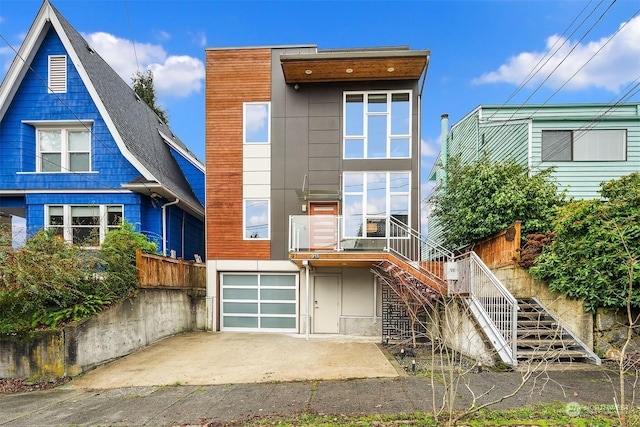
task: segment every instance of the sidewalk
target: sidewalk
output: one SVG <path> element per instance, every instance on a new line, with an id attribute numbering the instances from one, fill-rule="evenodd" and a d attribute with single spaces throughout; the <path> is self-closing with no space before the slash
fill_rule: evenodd
<path id="1" fill-rule="evenodd" d="M 401 376 L 396 378 L 375 378 L 347 380 L 284 382 L 194 386 L 128 387 L 105 390 L 88 390 L 63 387 L 54 390 L 13 395 L 0 396 L 0 426 L 66 426 L 73 425 L 152 426 L 203 425 L 210 423 L 230 423 L 265 416 L 292 416 L 302 413 L 349 415 L 410 413 L 417 411 L 430 411 L 433 407 L 431 379 L 426 377 Z M 602 369 L 588 369 L 582 370 L 552 371 L 533 379 L 516 395 L 497 404 L 493 408 L 514 408 L 536 403 L 587 404 L 613 405 L 612 384 Z M 497 399 L 514 391 L 522 378 L 520 372 L 500 373 L 483 372 L 469 375 L 470 387 L 477 395 L 489 391 L 478 403 Z M 461 383 L 458 391 L 462 396 L 457 400 L 459 409 L 468 405 L 472 397 Z M 443 390 L 439 385 L 435 389 L 437 405 L 441 402 Z"/>

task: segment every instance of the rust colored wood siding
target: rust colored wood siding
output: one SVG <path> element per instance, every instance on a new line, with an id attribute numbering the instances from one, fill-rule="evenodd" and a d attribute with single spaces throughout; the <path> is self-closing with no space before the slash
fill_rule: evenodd
<path id="1" fill-rule="evenodd" d="M 271 49 L 244 49 L 242 50 L 206 50 L 205 135 L 206 140 L 205 155 L 207 168 L 206 181 L 206 239 L 207 259 L 270 259 L 270 242 L 263 240 L 244 240 L 243 235 L 243 102 L 271 101 Z"/>

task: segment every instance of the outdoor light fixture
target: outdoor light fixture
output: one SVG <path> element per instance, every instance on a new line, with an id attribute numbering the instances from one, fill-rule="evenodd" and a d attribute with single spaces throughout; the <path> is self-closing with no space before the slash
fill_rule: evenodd
<path id="1" fill-rule="evenodd" d="M 300 89 L 300 85 L 296 83 L 293 87 L 295 91 L 299 91 Z"/>

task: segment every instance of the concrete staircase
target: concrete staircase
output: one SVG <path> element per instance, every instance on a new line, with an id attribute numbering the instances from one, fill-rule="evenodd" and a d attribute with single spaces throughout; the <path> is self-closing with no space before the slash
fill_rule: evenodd
<path id="1" fill-rule="evenodd" d="M 578 338 L 562 325 L 560 321 L 535 298 L 518 299 L 517 334 L 517 360 L 522 361 L 533 361 L 544 360 L 552 362 L 586 362 L 600 365 L 600 359 Z"/>

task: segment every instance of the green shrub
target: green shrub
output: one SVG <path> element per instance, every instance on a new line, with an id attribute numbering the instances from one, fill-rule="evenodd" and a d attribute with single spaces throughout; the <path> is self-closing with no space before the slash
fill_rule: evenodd
<path id="1" fill-rule="evenodd" d="M 631 306 L 640 308 L 640 173 L 635 173 L 601 185 L 601 200 L 575 201 L 561 208 L 554 222 L 555 237 L 550 245 L 546 246 L 529 271 L 535 276 L 547 282 L 552 290 L 558 291 L 572 298 L 584 299 L 586 309 L 593 311 L 600 307 L 607 308 L 618 308 L 625 307 L 630 285 L 632 285 Z"/>
<path id="2" fill-rule="evenodd" d="M 68 243 L 53 234 L 52 230 L 42 230 L 26 240 L 24 247 L 14 250 L 0 232 L 0 319 L 0 333 L 12 332 L 41 327 L 56 327 L 66 322 L 94 315 L 107 306 L 125 297 L 137 288 L 136 262 L 135 255 L 137 248 L 153 253 L 157 251 L 155 244 L 148 242 L 144 235 L 135 232 L 131 224 L 125 224 L 118 229 L 109 232 L 99 251 L 83 249 L 79 246 Z"/>

